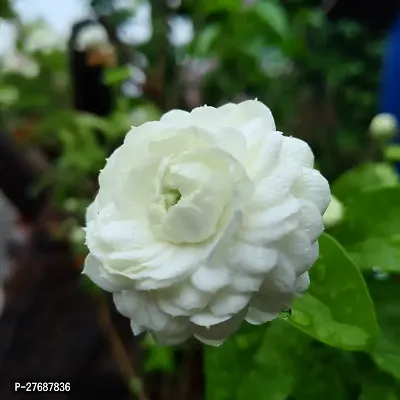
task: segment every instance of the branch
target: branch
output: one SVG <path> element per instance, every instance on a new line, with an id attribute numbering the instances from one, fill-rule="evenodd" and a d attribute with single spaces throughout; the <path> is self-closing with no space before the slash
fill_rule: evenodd
<path id="1" fill-rule="evenodd" d="M 100 323 L 107 337 L 116 362 L 131 391 L 137 396 L 139 400 L 149 400 L 145 394 L 143 389 L 140 384 L 136 387 L 133 386 L 137 382 L 141 382 L 141 380 L 134 370 L 128 355 L 127 354 L 123 343 L 117 331 L 112 322 L 106 298 L 103 294 L 99 299 L 100 313 Z"/>

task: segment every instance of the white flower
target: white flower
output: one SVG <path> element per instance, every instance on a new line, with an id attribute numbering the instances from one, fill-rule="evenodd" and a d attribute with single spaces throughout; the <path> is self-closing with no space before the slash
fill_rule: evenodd
<path id="1" fill-rule="evenodd" d="M 331 197 L 331 201 L 328 207 L 323 216 L 324 225 L 326 228 L 335 226 L 336 225 L 343 219 L 344 209 L 342 204 L 336 197 L 332 195 Z"/>
<path id="2" fill-rule="evenodd" d="M 112 292 L 117 309 L 130 319 L 134 335 L 148 330 L 161 345 L 179 343 L 193 335 L 204 343 L 218 344 L 238 329 L 244 319 L 253 324 L 259 324 L 275 319 L 282 309 L 289 307 L 294 296 L 305 291 L 309 283 L 308 270 L 318 257 L 318 238 L 323 230 L 323 214 L 330 201 L 329 183 L 313 167 L 314 157 L 308 145 L 299 139 L 288 137 L 277 131 L 270 110 L 259 101 L 246 101 L 237 105 L 229 104 L 216 108 L 206 106 L 194 109 L 191 113 L 179 110 L 170 111 L 157 122 L 148 122 L 130 131 L 121 147 L 113 153 L 99 177 L 100 190 L 87 211 L 86 239 L 90 253 L 85 262 L 84 273 L 105 290 Z"/>
<path id="3" fill-rule="evenodd" d="M 190 43 L 193 39 L 194 33 L 194 29 L 192 21 L 189 18 L 180 16 L 174 16 L 169 19 L 169 24 L 170 30 L 169 39 L 172 45 L 178 47 L 184 46 Z"/>
<path id="4" fill-rule="evenodd" d="M 24 48 L 28 53 L 39 52 L 46 53 L 50 53 L 56 50 L 65 50 L 66 46 L 66 38 L 59 35 L 47 25 L 39 22 L 40 23 L 35 24 L 30 28 L 30 32 L 26 39 L 24 44 Z"/>
<path id="5" fill-rule="evenodd" d="M 100 24 L 94 24 L 82 29 L 79 33 L 76 40 L 76 49 L 80 51 L 84 51 L 91 48 L 104 46 L 105 45 L 109 45 L 110 41 L 106 29 Z"/>
<path id="6" fill-rule="evenodd" d="M 370 126 L 370 132 L 373 137 L 377 139 L 381 139 L 388 140 L 392 138 L 396 133 L 398 126 L 396 118 L 392 115 L 388 113 L 383 113 L 375 116 L 372 120 Z"/>
<path id="7" fill-rule="evenodd" d="M 40 68 L 38 64 L 34 61 L 20 53 L 16 51 L 12 51 L 4 55 L 0 61 L 1 66 L 1 70 L 5 73 L 12 73 L 17 74 L 23 76 L 27 78 L 33 78 L 37 76 L 40 72 Z"/>

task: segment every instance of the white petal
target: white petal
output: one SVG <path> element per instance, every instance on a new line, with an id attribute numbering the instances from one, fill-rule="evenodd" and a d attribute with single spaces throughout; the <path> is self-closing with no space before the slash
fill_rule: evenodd
<path id="1" fill-rule="evenodd" d="M 211 311 L 215 316 L 219 317 L 223 317 L 229 315 L 234 315 L 247 306 L 250 300 L 251 295 L 247 293 L 226 293 L 222 292 L 214 297 L 209 306 Z"/>
<path id="2" fill-rule="evenodd" d="M 296 294 L 300 295 L 304 294 L 307 289 L 308 289 L 310 282 L 310 278 L 308 272 L 305 272 L 297 278 L 295 285 Z"/>
<path id="3" fill-rule="evenodd" d="M 86 221 L 87 223 L 93 221 L 96 217 L 98 213 L 98 209 L 97 196 L 96 198 L 88 207 L 86 213 Z"/>
<path id="4" fill-rule="evenodd" d="M 250 307 L 246 316 L 245 320 L 249 323 L 254 325 L 258 325 L 263 324 L 267 322 L 269 322 L 277 318 L 279 314 L 280 313 L 275 313 L 263 312 L 256 308 Z"/>
<path id="5" fill-rule="evenodd" d="M 132 318 L 134 317 L 135 312 L 140 305 L 141 300 L 139 296 L 135 295 L 135 291 L 131 291 L 123 290 L 125 291 L 118 292 L 113 294 L 113 300 L 118 312 L 125 316 L 125 317 Z"/>
<path id="6" fill-rule="evenodd" d="M 186 151 L 191 151 L 199 148 L 210 147 L 212 143 L 209 133 L 201 129 L 188 127 L 190 128 L 173 128 L 154 138 L 149 144 L 149 149 L 152 154 L 161 157 L 170 157 L 173 155 L 179 154 Z"/>
<path id="7" fill-rule="evenodd" d="M 175 126 L 178 126 L 191 123 L 190 122 L 190 113 L 187 112 L 182 110 L 171 110 L 165 114 L 161 117 L 160 121 L 167 124 Z"/>
<path id="8" fill-rule="evenodd" d="M 296 197 L 301 197 L 308 200 L 316 205 L 319 210 L 322 215 L 327 208 L 330 202 L 331 198 L 331 194 L 329 184 L 327 180 L 321 175 L 319 171 L 306 168 L 303 168 L 303 173 L 301 177 L 297 182 L 292 192 Z"/>
<path id="9" fill-rule="evenodd" d="M 298 227 L 298 221 L 293 217 L 296 217 L 300 209 L 301 203 L 293 197 L 289 197 L 278 206 L 265 210 L 265 212 L 251 214 L 245 222 L 241 235 L 242 241 L 256 245 L 264 245 L 282 238 L 285 235 Z"/>
<path id="10" fill-rule="evenodd" d="M 88 276 L 96 285 L 100 287 L 104 290 L 109 292 L 113 292 L 125 289 L 132 287 L 132 284 L 130 280 L 123 277 L 109 274 L 104 268 L 103 266 L 93 255 L 89 254 L 85 260 L 84 268 L 82 273 Z"/>
<path id="11" fill-rule="evenodd" d="M 274 170 L 259 181 L 257 185 L 249 206 L 255 212 L 259 210 L 265 210 L 273 206 L 281 204 L 290 194 L 294 184 L 301 174 L 301 170 L 297 164 L 288 161 L 283 164 L 275 166 Z"/>
<path id="12" fill-rule="evenodd" d="M 204 312 L 197 313 L 191 316 L 190 319 L 191 322 L 199 326 L 208 327 L 219 324 L 229 319 L 229 316 L 219 317 L 215 316 L 211 311 L 202 311 Z"/>
<path id="13" fill-rule="evenodd" d="M 321 235 L 324 230 L 323 218 L 317 206 L 312 202 L 307 200 L 303 200 L 301 208 L 299 214 L 299 218 L 302 227 L 305 231 L 309 237 L 310 241 L 314 242 Z"/>
<path id="14" fill-rule="evenodd" d="M 170 302 L 171 301 L 166 301 L 162 298 L 158 300 L 158 305 L 162 311 L 174 317 L 190 316 L 191 315 L 191 311 L 187 309 L 182 308 L 177 305 Z"/>
<path id="15" fill-rule="evenodd" d="M 150 241 L 150 236 L 146 229 L 139 223 L 134 221 L 118 220 L 116 221 L 112 221 L 106 224 L 102 224 L 99 228 L 98 233 L 101 240 L 114 248 L 118 250 L 125 250 L 139 245 L 143 246 Z"/>
<path id="16" fill-rule="evenodd" d="M 218 134 L 214 136 L 214 141 L 215 145 L 221 148 L 228 153 L 240 163 L 242 164 L 245 162 L 247 150 L 247 145 L 246 140 L 242 132 L 238 130 L 231 128 L 221 128 L 218 132 Z"/>
<path id="17" fill-rule="evenodd" d="M 260 289 L 260 293 L 264 296 L 274 295 L 274 293 L 293 293 L 296 277 L 296 275 L 292 265 L 288 265 L 281 263 L 281 265 L 275 267 L 272 271 L 268 273 Z"/>
<path id="18" fill-rule="evenodd" d="M 214 293 L 223 287 L 228 285 L 230 281 L 230 276 L 226 268 L 214 268 L 203 265 L 198 267 L 192 276 L 191 283 L 198 289 L 204 292 Z"/>
<path id="19" fill-rule="evenodd" d="M 210 341 L 214 342 L 223 341 L 237 331 L 242 323 L 247 312 L 247 309 L 244 309 L 232 317 L 221 323 L 208 327 L 192 325 L 194 335 L 201 341 L 205 343 Z"/>
<path id="20" fill-rule="evenodd" d="M 285 201 L 278 206 L 268 209 L 263 212 L 255 213 L 248 217 L 244 225 L 250 229 L 267 229 L 275 226 L 282 223 L 286 220 L 295 215 L 299 212 L 301 205 L 300 201 L 293 197 L 288 197 Z"/>
<path id="21" fill-rule="evenodd" d="M 287 262 L 291 264 L 291 266 L 298 276 L 308 270 L 318 257 L 318 250 L 319 252 L 318 242 L 314 243 L 311 242 L 307 233 L 300 231 L 295 231 L 287 235 L 279 244 L 281 261 L 283 256 Z"/>
<path id="22" fill-rule="evenodd" d="M 185 282 L 178 286 L 174 286 L 169 290 L 163 292 L 162 297 L 159 298 L 159 302 L 167 302 L 172 304 L 184 310 L 191 311 L 204 308 L 209 301 L 211 295 L 204 292 L 198 290 L 188 284 Z"/>
<path id="23" fill-rule="evenodd" d="M 237 104 L 231 103 L 227 103 L 223 105 L 218 107 L 219 113 L 225 117 L 225 118 L 233 113 L 234 111 L 237 106 Z"/>
<path id="24" fill-rule="evenodd" d="M 217 128 L 222 126 L 223 120 L 223 116 L 219 111 L 219 110 L 213 107 L 207 106 L 202 106 L 196 108 L 192 110 L 191 115 L 191 120 L 194 126 L 198 126 L 209 129 L 211 131 L 215 130 L 212 128 L 216 127 Z"/>
<path id="25" fill-rule="evenodd" d="M 232 287 L 235 291 L 240 292 L 244 292 L 248 293 L 258 291 L 262 283 L 262 279 L 258 276 L 252 276 L 244 274 L 236 273 L 232 275 L 231 281 Z"/>
<path id="26" fill-rule="evenodd" d="M 238 269 L 252 274 L 253 273 L 266 273 L 270 271 L 277 263 L 278 259 L 278 252 L 276 249 L 259 246 L 254 246 L 250 244 L 239 242 L 233 250 L 235 255 L 235 261 L 239 264 Z"/>
<path id="27" fill-rule="evenodd" d="M 201 342 L 207 345 L 213 346 L 217 346 L 221 345 L 224 341 L 225 340 L 216 340 L 208 339 L 196 334 L 192 335 Z"/>
<path id="28" fill-rule="evenodd" d="M 131 320 L 130 323 L 131 329 L 134 335 L 137 336 L 139 335 L 145 331 L 143 327 L 135 322 L 136 321 Z"/>
<path id="29" fill-rule="evenodd" d="M 262 120 L 256 120 L 250 125 L 246 134 L 246 138 L 248 145 L 248 149 L 246 164 L 246 170 L 253 181 L 258 181 L 260 180 L 272 172 L 275 167 L 279 165 L 279 159 L 283 141 L 283 135 L 279 132 L 266 132 Z"/>
<path id="30" fill-rule="evenodd" d="M 233 127 L 236 124 L 244 124 L 248 122 L 257 118 L 264 118 L 265 120 L 264 127 L 266 132 L 275 130 L 275 123 L 271 112 L 269 108 L 262 103 L 256 100 L 247 100 L 237 105 L 231 112 L 228 118 L 229 122 Z"/>
<path id="31" fill-rule="evenodd" d="M 292 137 L 284 137 L 283 142 L 282 150 L 281 152 L 282 162 L 285 162 L 290 159 L 298 161 L 303 167 L 313 168 L 314 162 L 314 156 L 308 144 L 302 140 Z"/>
<path id="32" fill-rule="evenodd" d="M 172 318 L 164 328 L 162 331 L 155 331 L 151 333 L 155 341 L 159 345 L 175 345 L 183 342 L 188 339 L 191 335 L 190 325 L 186 318 L 176 317 L 178 318 Z"/>

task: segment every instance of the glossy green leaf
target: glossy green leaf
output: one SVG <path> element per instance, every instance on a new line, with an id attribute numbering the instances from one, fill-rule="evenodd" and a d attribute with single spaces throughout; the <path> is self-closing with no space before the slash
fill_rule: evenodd
<path id="1" fill-rule="evenodd" d="M 369 282 L 370 291 L 376 307 L 378 319 L 380 327 L 380 338 L 378 342 L 371 352 L 376 364 L 383 370 L 389 373 L 395 378 L 400 381 L 400 323 L 399 300 L 399 277 L 393 276 L 384 281 L 377 280 L 370 277 Z"/>
<path id="2" fill-rule="evenodd" d="M 211 53 L 212 48 L 213 44 L 218 37 L 221 33 L 221 26 L 217 24 L 212 24 L 214 25 L 209 25 L 204 28 L 198 35 L 196 40 L 195 49 L 195 54 L 202 57 L 206 56 Z"/>
<path id="3" fill-rule="evenodd" d="M 302 361 L 308 357 L 308 351 L 311 343 L 311 339 L 282 320 L 277 320 L 265 327 L 245 325 L 242 330 L 231 338 L 220 347 L 205 347 L 206 400 L 265 400 L 286 400 L 292 392 L 302 367 Z"/>
<path id="4" fill-rule="evenodd" d="M 399 391 L 392 387 L 388 387 L 385 385 L 367 383 L 363 389 L 362 395 L 360 396 L 359 400 L 400 400 L 400 395 Z"/>
<path id="5" fill-rule="evenodd" d="M 398 179 L 394 170 L 389 164 L 381 163 L 377 163 L 375 164 L 362 164 L 346 172 L 333 183 L 331 187 L 332 193 L 344 202 L 353 197 L 366 190 L 375 189 L 385 187 L 395 187 L 398 183 Z"/>
<path id="6" fill-rule="evenodd" d="M 265 23 L 279 36 L 283 38 L 287 35 L 289 28 L 289 24 L 288 19 L 285 8 L 278 2 L 267 1 L 261 1 L 256 4 L 255 10 L 262 20 Z"/>
<path id="7" fill-rule="evenodd" d="M 383 271 L 400 271 L 400 187 L 364 191 L 359 193 L 346 203 L 346 215 L 344 220 L 341 225 L 331 231 L 334 235 L 346 249 L 359 267 L 363 269 L 367 269 L 378 268 Z"/>
<path id="8" fill-rule="evenodd" d="M 201 7 L 202 12 L 206 13 L 207 14 L 211 13 L 227 11 L 228 12 L 232 12 L 240 10 L 242 7 L 242 1 L 240 0 L 215 0 L 211 1 L 206 1 L 202 2 L 200 7 Z"/>
<path id="9" fill-rule="evenodd" d="M 109 85 L 114 85 L 119 84 L 128 79 L 131 77 L 131 69 L 127 66 L 123 66 L 121 67 L 105 70 L 104 75 L 104 82 Z"/>
<path id="10" fill-rule="evenodd" d="M 310 347 L 308 357 L 302 360 L 302 368 L 296 385 L 293 390 L 291 397 L 295 400 L 317 400 L 321 399 L 326 400 L 353 400 L 348 395 L 347 378 L 349 370 L 355 370 L 354 357 L 352 353 L 338 351 L 337 349 L 326 346 L 319 342 L 313 341 Z"/>
<path id="11" fill-rule="evenodd" d="M 10 106 L 16 103 L 17 102 L 20 95 L 18 90 L 15 87 L 11 86 L 1 86 L 0 89 L 0 105 L 3 106 Z"/>
<path id="12" fill-rule="evenodd" d="M 158 371 L 162 371 L 170 373 L 174 372 L 175 368 L 174 355 L 174 347 L 158 346 L 154 341 L 151 335 L 146 335 L 141 343 L 147 354 L 144 363 L 144 370 L 147 372 Z"/>
<path id="13" fill-rule="evenodd" d="M 328 345 L 348 350 L 365 350 L 371 347 L 377 338 L 379 331 L 372 302 L 362 275 L 357 267 L 336 240 L 325 233 L 320 239 L 320 257 L 310 271 L 311 283 L 309 290 L 304 296 L 295 300 L 289 322 L 311 336 Z"/>
<path id="14" fill-rule="evenodd" d="M 79 282 L 82 289 L 92 295 L 96 297 L 102 294 L 102 290 L 95 284 L 85 275 L 81 275 L 79 279 Z"/>
<path id="15" fill-rule="evenodd" d="M 384 152 L 384 155 L 387 161 L 392 162 L 399 162 L 400 160 L 400 146 L 398 145 L 391 145 L 387 147 Z"/>
<path id="16" fill-rule="evenodd" d="M 90 130 L 97 129 L 102 131 L 106 131 L 110 129 L 108 121 L 105 119 L 92 114 L 86 113 L 77 113 L 74 117 L 75 122 L 78 126 L 78 127 L 83 129 L 86 130 Z M 86 134 L 89 132 L 85 132 Z"/>

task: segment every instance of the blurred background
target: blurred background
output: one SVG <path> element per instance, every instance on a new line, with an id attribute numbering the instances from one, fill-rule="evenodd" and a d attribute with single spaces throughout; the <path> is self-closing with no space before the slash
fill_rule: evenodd
<path id="1" fill-rule="evenodd" d="M 159 118 L 165 111 L 176 108 L 188 110 L 205 104 L 214 106 L 256 98 L 271 107 L 279 130 L 307 141 L 314 151 L 318 168 L 332 182 L 354 166 L 382 161 L 382 148 L 370 137 L 369 123 L 378 112 L 396 113 L 400 103 L 391 91 L 400 85 L 400 65 L 395 64 L 396 32 L 396 21 L 400 8 L 396 1 L 296 0 L 0 0 L 0 399 L 20 398 L 11 394 L 11 380 L 69 380 L 74 383 L 72 392 L 56 395 L 57 399 L 113 399 L 167 400 L 202 399 L 206 397 L 202 347 L 194 342 L 174 349 L 157 347 L 149 337 L 133 338 L 128 321 L 116 314 L 108 296 L 100 292 L 80 274 L 86 253 L 83 230 L 85 210 L 97 191 L 97 174 L 112 151 L 119 146 L 129 128 Z M 387 372 L 362 356 L 352 359 L 349 353 L 321 346 L 324 356 L 314 360 L 319 372 L 332 361 L 336 371 L 345 370 L 346 377 L 325 393 L 321 388 L 326 379 L 316 373 L 304 380 L 307 387 L 318 387 L 314 392 L 298 387 L 274 396 L 260 390 L 250 398 L 275 400 L 294 399 L 400 399 L 396 378 L 400 378 L 400 355 L 393 356 Z M 395 173 L 387 164 L 358 174 L 359 182 L 383 181 L 398 182 Z M 364 393 L 365 376 L 378 369 L 379 386 Z M 247 399 L 246 395 L 223 397 L 213 392 L 206 399 Z M 41 393 L 40 398 L 52 399 L 55 395 Z M 400 325 L 399 309 L 395 324 Z"/>

